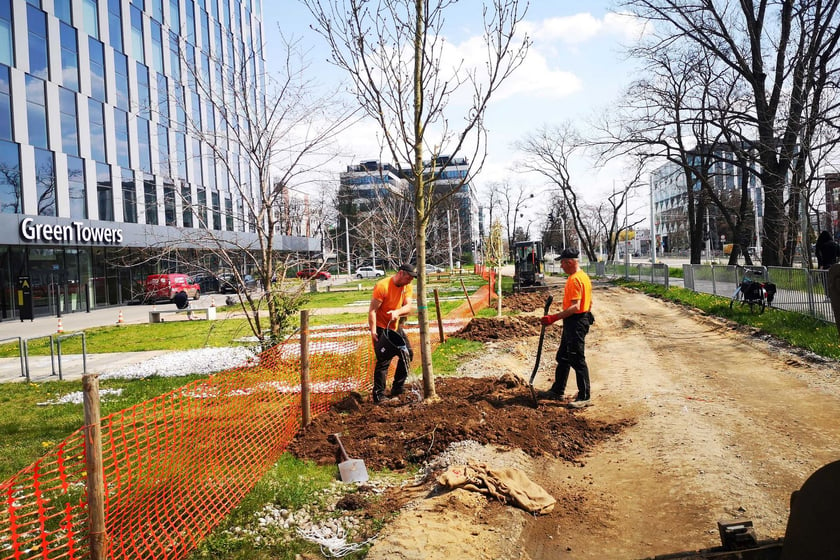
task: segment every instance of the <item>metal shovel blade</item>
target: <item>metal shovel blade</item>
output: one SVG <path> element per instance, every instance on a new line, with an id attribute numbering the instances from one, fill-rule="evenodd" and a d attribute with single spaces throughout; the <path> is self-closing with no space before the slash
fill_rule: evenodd
<path id="1" fill-rule="evenodd" d="M 363 460 L 359 459 L 352 459 L 348 456 L 340 438 L 340 434 L 335 433 L 333 436 L 338 444 L 340 449 L 342 460 L 338 465 L 341 479 L 344 482 L 364 482 L 370 479 Z"/>
<path id="2" fill-rule="evenodd" d="M 341 480 L 344 482 L 364 482 L 369 480 L 369 475 L 363 460 L 359 459 L 349 459 L 338 464 Z"/>

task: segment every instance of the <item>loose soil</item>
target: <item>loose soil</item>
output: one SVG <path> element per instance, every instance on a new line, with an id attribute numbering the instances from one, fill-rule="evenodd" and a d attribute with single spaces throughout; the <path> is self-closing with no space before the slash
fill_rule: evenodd
<path id="1" fill-rule="evenodd" d="M 337 461 L 336 446 L 328 436 L 339 431 L 351 457 L 363 459 L 369 469 L 407 470 L 416 465 L 432 465 L 449 443 L 470 439 L 484 445 L 473 449 L 474 460 L 492 465 L 515 465 L 558 500 L 556 508 L 540 518 L 464 490 L 442 493 L 435 488 L 432 475 L 416 486 L 394 489 L 379 500 L 352 500 L 351 506 L 375 516 L 398 510 L 367 555 L 372 559 L 492 558 L 635 559 L 720 545 L 716 521 L 750 518 L 760 540 L 784 536 L 791 494 L 819 467 L 840 457 L 840 369 L 837 364 L 793 352 L 766 336 L 692 310 L 617 287 L 597 286 L 593 298 L 596 321 L 586 342 L 594 406 L 580 411 L 567 410 L 560 402 L 543 400 L 535 408 L 526 379 L 533 368 L 545 292 L 506 297 L 503 304 L 520 312 L 515 318 L 475 320 L 461 335 L 486 342 L 484 353 L 460 367 L 459 378 L 436 378 L 440 402 L 421 403 L 419 379 L 396 403 L 376 407 L 357 394 L 336 410 L 321 416 L 291 444 L 292 452 L 325 464 Z M 551 384 L 560 323 L 546 328 L 546 342 L 535 385 L 543 390 Z M 553 290 L 556 313 L 563 291 Z M 566 397 L 574 395 L 575 383 L 572 375 Z"/>

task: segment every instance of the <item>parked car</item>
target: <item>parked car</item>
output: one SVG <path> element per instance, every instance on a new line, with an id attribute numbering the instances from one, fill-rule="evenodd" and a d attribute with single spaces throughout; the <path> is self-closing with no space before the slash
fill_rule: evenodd
<path id="1" fill-rule="evenodd" d="M 301 270 L 296 273 L 297 278 L 302 279 L 310 279 L 314 278 L 318 280 L 328 280 L 331 278 L 331 274 L 325 270 L 321 270 L 317 268 L 306 268 Z"/>
<path id="2" fill-rule="evenodd" d="M 435 265 L 431 264 L 426 264 L 425 269 L 427 274 L 437 273 L 441 273 L 444 272 L 444 269 Z"/>
<path id="3" fill-rule="evenodd" d="M 185 274 L 175 273 L 169 274 L 156 274 L 147 276 L 145 284 L 145 302 L 150 303 L 161 300 L 173 301 L 175 295 L 181 291 L 186 292 L 188 296 L 196 300 L 200 299 L 201 289 L 199 285 L 193 282 L 192 278 Z"/>
<path id="4" fill-rule="evenodd" d="M 371 266 L 361 266 L 356 269 L 355 276 L 360 279 L 365 278 L 376 278 L 384 276 L 385 272 L 384 270 L 377 269 Z"/>
<path id="5" fill-rule="evenodd" d="M 223 294 L 228 293 L 234 293 L 246 291 L 253 289 L 256 283 L 251 276 L 247 274 L 243 277 L 241 282 L 234 273 L 223 273 L 218 276 L 219 284 L 219 293 Z"/>
<path id="6" fill-rule="evenodd" d="M 219 292 L 219 278 L 212 274 L 202 272 L 194 275 L 192 277 L 193 282 L 199 285 L 201 292 L 204 293 Z"/>

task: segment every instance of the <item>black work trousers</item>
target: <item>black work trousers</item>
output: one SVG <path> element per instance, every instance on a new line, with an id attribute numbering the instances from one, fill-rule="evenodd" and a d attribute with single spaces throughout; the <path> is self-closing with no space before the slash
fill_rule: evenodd
<path id="1" fill-rule="evenodd" d="M 590 313 L 586 312 L 573 315 L 564 319 L 560 345 L 556 355 L 557 365 L 555 371 L 555 379 L 550 391 L 563 396 L 571 368 L 575 369 L 578 392 L 577 400 L 590 400 L 590 383 L 589 372 L 585 357 L 585 338 L 592 322 Z"/>
<path id="2" fill-rule="evenodd" d="M 408 368 L 413 358 L 413 352 L 404 331 L 401 328 L 396 331 L 402 336 L 405 341 L 407 351 L 405 356 L 401 353 L 397 355 L 398 361 L 391 389 L 390 396 L 397 396 L 403 392 L 404 385 L 408 375 Z M 384 358 L 380 358 L 378 353 L 376 353 L 377 357 L 374 369 L 373 398 L 374 402 L 380 402 L 385 396 L 385 391 L 388 371 L 393 357 Z M 384 330 L 382 327 L 377 326 L 377 337 L 383 336 Z"/>

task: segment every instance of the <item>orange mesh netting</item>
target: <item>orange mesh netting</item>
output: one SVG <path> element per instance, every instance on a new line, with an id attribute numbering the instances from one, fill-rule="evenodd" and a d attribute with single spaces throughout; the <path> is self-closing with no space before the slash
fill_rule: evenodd
<path id="1" fill-rule="evenodd" d="M 301 426 L 300 338 L 294 337 L 265 352 L 247 366 L 211 376 L 102 419 L 102 452 L 104 464 L 105 508 L 109 558 L 125 559 L 182 559 L 232 510 L 278 458 Z M 89 558 L 84 438 L 84 427 L 70 435 L 47 455 L 0 484 L 4 504 L 0 508 L 0 559 Z M 350 391 L 369 391 L 372 384 L 373 361 L 371 339 L 366 325 L 311 329 L 310 342 L 311 415 L 321 414 Z M 416 328 L 405 329 L 415 350 L 420 337 Z M 451 332 L 463 326 L 463 320 L 445 321 L 445 330 Z"/>

